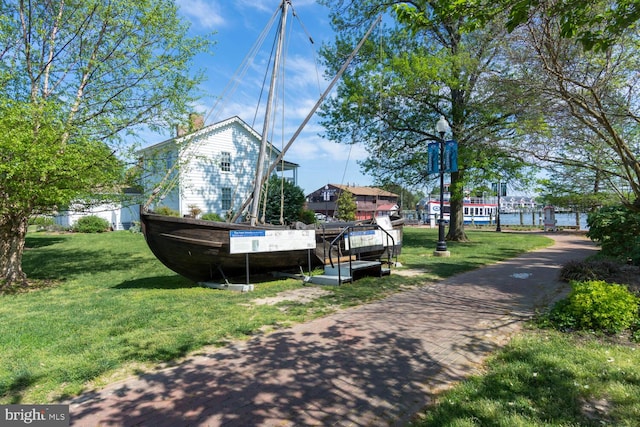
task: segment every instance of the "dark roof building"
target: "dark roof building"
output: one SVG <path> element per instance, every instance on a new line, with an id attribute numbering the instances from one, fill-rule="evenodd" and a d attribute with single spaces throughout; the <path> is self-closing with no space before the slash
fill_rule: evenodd
<path id="1" fill-rule="evenodd" d="M 338 184 L 328 184 L 306 196 L 307 204 L 307 208 L 328 217 L 335 217 L 336 202 L 342 192 L 347 191 L 354 195 L 357 207 L 356 219 L 360 220 L 373 218 L 377 216 L 390 215 L 394 214 L 398 212 L 398 195 L 376 187 L 354 186 Z"/>

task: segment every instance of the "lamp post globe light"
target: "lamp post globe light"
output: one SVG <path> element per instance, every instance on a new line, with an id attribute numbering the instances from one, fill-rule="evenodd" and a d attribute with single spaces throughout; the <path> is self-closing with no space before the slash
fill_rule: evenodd
<path id="1" fill-rule="evenodd" d="M 439 151 L 440 163 L 439 167 L 440 179 L 440 214 L 438 222 L 438 240 L 436 248 L 434 252 L 434 256 L 446 257 L 450 256 L 449 250 L 448 252 L 445 238 L 444 209 L 444 158 L 445 142 L 444 138 L 445 134 L 450 131 L 450 127 L 445 117 L 441 115 L 440 118 L 436 124 L 436 130 L 440 137 L 439 140 Z"/>

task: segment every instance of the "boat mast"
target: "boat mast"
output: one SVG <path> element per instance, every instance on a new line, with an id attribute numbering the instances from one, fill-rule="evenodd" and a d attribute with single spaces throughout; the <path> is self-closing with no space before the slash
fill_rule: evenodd
<path id="1" fill-rule="evenodd" d="M 289 0 L 283 0 L 281 6 L 281 18 L 277 46 L 274 61 L 270 85 L 266 107 L 265 116 L 261 138 L 261 142 L 254 184 L 253 200 L 250 218 L 250 226 L 256 226 L 260 201 L 260 196 L 263 179 L 265 158 L 267 149 L 269 124 L 270 120 L 273 101 L 278 75 L 283 47 Z"/>
<path id="2" fill-rule="evenodd" d="M 346 70 L 361 48 L 375 27 L 380 23 L 382 16 L 380 15 L 371 25 L 366 33 L 344 63 L 340 69 L 306 117 L 302 123 L 274 161 L 269 168 L 266 174 L 267 175 L 271 174 L 279 162 L 283 159 L 285 154 L 322 103 L 327 96 Z M 251 201 L 249 197 L 231 220 L 231 222 L 235 222 Z M 257 205 L 254 198 L 253 206 Z"/>

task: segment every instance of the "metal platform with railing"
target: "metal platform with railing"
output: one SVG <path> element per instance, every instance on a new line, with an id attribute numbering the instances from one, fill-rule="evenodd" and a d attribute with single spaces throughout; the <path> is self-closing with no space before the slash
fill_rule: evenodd
<path id="1" fill-rule="evenodd" d="M 363 277 L 380 277 L 390 274 L 392 265 L 397 265 L 398 243 L 390 231 L 377 224 L 367 224 L 365 225 L 349 225 L 341 228 L 336 235 L 335 229 L 329 231 L 323 228 L 324 250 L 324 273 L 320 275 L 309 276 L 304 280 L 309 283 L 325 285 L 339 285 L 357 280 Z"/>

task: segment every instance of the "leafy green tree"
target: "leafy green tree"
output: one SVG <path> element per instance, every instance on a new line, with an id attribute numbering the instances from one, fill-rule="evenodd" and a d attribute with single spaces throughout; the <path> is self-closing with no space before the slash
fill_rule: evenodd
<path id="1" fill-rule="evenodd" d="M 324 50 L 323 55 L 330 68 L 336 68 L 367 22 L 380 13 L 390 12 L 395 20 L 395 27 L 382 27 L 360 51 L 357 63 L 347 71 L 337 90 L 337 96 L 326 102 L 322 112 L 322 118 L 328 139 L 348 143 L 363 143 L 371 155 L 360 165 L 379 181 L 404 182 L 411 187 L 437 181 L 437 176 L 427 176 L 427 143 L 440 140 L 434 126 L 441 114 L 448 118 L 453 133 L 444 136 L 458 141 L 458 171 L 451 174 L 451 217 L 447 240 L 467 240 L 463 223 L 464 189 L 470 184 L 499 175 L 510 175 L 523 163 L 518 159 L 511 159 L 499 143 L 502 139 L 511 137 L 513 113 L 511 106 L 522 106 L 511 102 L 505 96 L 515 96 L 501 85 L 492 83 L 500 75 L 508 72 L 508 65 L 502 56 L 506 34 L 503 23 L 497 21 L 480 28 L 472 28 L 466 14 L 451 8 L 451 2 L 421 0 L 410 2 L 379 2 L 370 0 L 358 2 L 331 1 L 333 24 L 339 37 L 332 49 Z"/>
<path id="2" fill-rule="evenodd" d="M 171 128 L 185 117 L 194 98 L 191 94 L 203 77 L 190 73 L 191 59 L 210 45 L 205 39 L 193 39 L 186 36 L 187 27 L 177 14 L 177 7 L 172 0 L 109 1 L 91 0 L 62 0 L 25 2 L 10 0 L 0 3 L 0 287 L 28 283 L 21 266 L 28 218 L 35 214 L 49 214 L 77 199 L 115 193 L 118 183 L 124 181 L 123 165 L 118 159 L 126 154 L 125 137 L 133 137 L 146 128 L 154 130 Z"/>
<path id="3" fill-rule="evenodd" d="M 356 218 L 357 206 L 355 200 L 355 198 L 351 192 L 343 190 L 336 201 L 336 216 L 339 220 L 346 221 L 354 221 Z"/>
<path id="4" fill-rule="evenodd" d="M 588 169 L 575 167 L 556 167 L 549 169 L 551 171 L 550 178 L 546 178 L 539 180 L 539 185 L 537 192 L 541 194 L 541 202 L 546 205 L 552 205 L 564 208 L 570 208 L 576 211 L 587 212 L 600 207 L 620 203 L 614 192 L 606 191 L 600 180 L 598 174 Z"/>
<path id="5" fill-rule="evenodd" d="M 534 19 L 542 9 L 547 17 L 553 17 L 560 23 L 560 35 L 565 38 L 578 40 L 584 48 L 604 51 L 613 45 L 623 33 L 634 30 L 640 17 L 640 1 L 636 0 L 597 1 L 591 0 L 487 0 L 485 1 L 475 1 L 455 2 L 452 6 L 466 11 L 478 19 L 477 24 L 481 25 L 494 16 L 508 10 L 508 19 L 506 25 L 509 31 L 513 31 L 517 27 Z"/>
<path id="6" fill-rule="evenodd" d="M 592 189 L 580 188 L 580 192 L 616 194 L 621 202 L 633 209 L 640 210 L 640 148 L 638 144 L 640 108 L 637 102 L 640 92 L 638 81 L 630 78 L 640 66 L 640 37 L 636 34 L 621 38 L 604 51 L 586 51 L 574 42 L 562 37 L 562 24 L 558 18 L 549 16 L 548 10 L 540 10 L 538 17 L 513 35 L 519 38 L 507 55 L 512 71 L 509 79 L 529 95 L 523 98 L 529 107 L 518 116 L 519 132 L 526 136 L 509 149 L 553 171 L 554 177 L 563 178 L 566 188 L 575 185 L 578 177 L 589 177 Z"/>
<path id="7" fill-rule="evenodd" d="M 409 190 L 398 184 L 389 182 L 381 185 L 380 188 L 393 193 L 399 195 L 398 205 L 400 208 L 400 210 L 415 210 L 416 205 L 419 201 L 425 195 L 421 192 L 413 192 Z"/>
<path id="8" fill-rule="evenodd" d="M 265 186 L 263 193 L 266 198 L 266 205 L 264 205 L 264 217 L 268 223 L 280 224 L 291 223 L 302 219 L 305 197 L 303 190 L 288 180 L 281 178 L 276 175 L 271 175 Z"/>
<path id="9" fill-rule="evenodd" d="M 301 213 L 300 216 L 300 221 L 306 224 L 315 224 L 313 223 L 319 222 L 318 221 L 313 210 L 304 209 Z"/>

